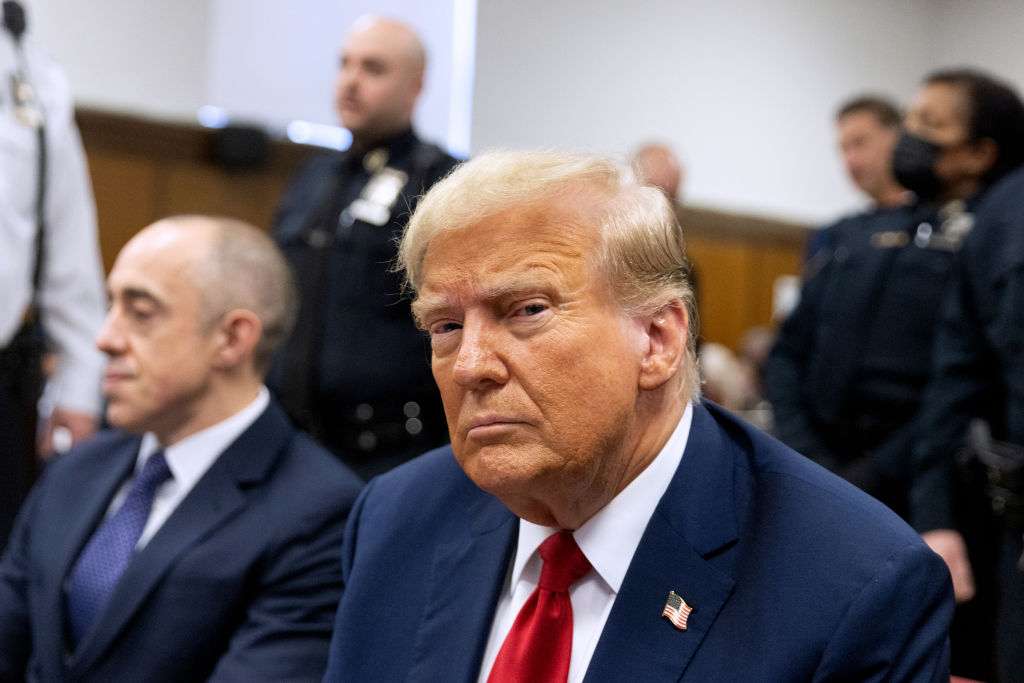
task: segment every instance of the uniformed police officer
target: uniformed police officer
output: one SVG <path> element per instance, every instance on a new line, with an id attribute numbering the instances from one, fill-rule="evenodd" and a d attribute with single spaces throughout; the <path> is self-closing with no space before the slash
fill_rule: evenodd
<path id="1" fill-rule="evenodd" d="M 833 253 L 818 274 L 806 281 L 800 303 L 784 325 L 766 367 L 766 392 L 774 407 L 778 436 L 791 446 L 850 480 L 908 518 L 911 463 L 922 393 L 931 373 L 932 349 L 944 289 L 964 239 L 975 227 L 974 210 L 990 185 L 1024 160 L 1024 105 L 1010 88 L 972 70 L 938 72 L 927 78 L 912 103 L 893 158 L 896 180 L 916 194 L 915 203 L 860 216 L 835 233 Z M 954 673 L 984 679 L 989 659 L 983 655 L 972 662 L 972 652 L 953 638 Z"/>
<path id="2" fill-rule="evenodd" d="M 977 213 L 979 227 L 966 239 L 946 296 L 936 338 L 933 377 L 923 398 L 921 435 L 917 444 L 911 502 L 913 517 L 927 542 L 949 563 L 956 592 L 968 595 L 994 577 L 999 587 L 997 602 L 998 681 L 1020 681 L 1024 675 L 1024 167 L 1007 176 L 987 194 Z M 983 419 L 995 441 L 972 446 L 996 452 L 997 459 L 978 480 L 964 482 L 964 473 L 954 467 L 954 458 L 965 439 L 971 419 Z M 994 514 L 971 526 L 963 505 L 973 491 L 963 490 L 973 482 L 992 491 L 990 504 Z M 978 554 L 990 548 L 996 553 L 990 569 Z"/>
<path id="3" fill-rule="evenodd" d="M 39 344 L 44 341 L 55 354 L 57 363 L 46 393 L 52 411 L 41 428 L 43 455 L 52 451 L 52 432 L 59 427 L 65 437 L 65 447 L 94 433 L 101 405 L 100 380 L 105 360 L 92 343 L 104 315 L 103 275 L 100 260 L 94 204 L 83 147 L 74 123 L 73 103 L 65 75 L 24 32 L 25 19 L 17 3 L 4 2 L 4 28 L 0 30 L 0 550 L 4 546 L 15 515 L 32 482 L 36 461 L 36 404 L 40 385 Z"/>
<path id="4" fill-rule="evenodd" d="M 863 214 L 900 206 L 907 202 L 907 192 L 895 179 L 892 169 L 892 153 L 900 134 L 902 116 L 898 107 L 887 99 L 874 95 L 860 95 L 847 100 L 836 113 L 836 129 L 839 149 L 850 181 L 871 201 L 868 210 L 852 217 L 846 217 L 837 222 L 814 231 L 809 238 L 805 258 L 807 276 L 815 273 L 827 260 L 832 247 L 833 233 L 844 230 L 844 223 L 865 219 Z"/>
<path id="5" fill-rule="evenodd" d="M 343 50 L 336 86 L 336 104 L 342 123 L 352 133 L 352 145 L 345 153 L 324 153 L 302 169 L 281 203 L 275 220 L 274 235 L 295 269 L 301 292 L 300 316 L 294 334 L 280 352 L 268 381 L 293 417 L 365 478 L 378 473 L 447 440 L 446 422 L 429 366 L 429 351 L 401 299 L 401 281 L 391 270 L 397 240 L 417 198 L 455 165 L 457 160 L 417 137 L 410 122 L 422 85 L 426 56 L 421 41 L 408 26 L 390 19 L 363 17 L 353 28 Z"/>

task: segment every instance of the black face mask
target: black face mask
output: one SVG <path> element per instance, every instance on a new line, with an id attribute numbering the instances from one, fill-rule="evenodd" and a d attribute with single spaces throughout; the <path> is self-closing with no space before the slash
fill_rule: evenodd
<path id="1" fill-rule="evenodd" d="M 943 148 L 939 145 L 904 132 L 899 139 L 893 151 L 892 160 L 893 176 L 902 186 L 916 194 L 919 200 L 924 201 L 936 198 L 943 189 L 942 181 L 935 175 L 935 161 Z"/>

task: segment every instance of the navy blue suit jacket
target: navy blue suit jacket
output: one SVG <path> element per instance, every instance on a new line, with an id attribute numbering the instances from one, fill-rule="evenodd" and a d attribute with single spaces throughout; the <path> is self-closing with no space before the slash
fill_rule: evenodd
<path id="1" fill-rule="evenodd" d="M 692 430 L 680 466 L 645 530 L 587 670 L 586 681 L 949 681 L 947 630 L 954 605 L 946 566 L 895 514 L 857 489 L 714 406 L 695 406 Z M 517 519 L 499 500 L 475 487 L 445 447 L 373 480 L 362 493 L 349 520 L 343 561 L 347 587 L 339 608 L 325 681 L 475 681 L 517 536 Z M 685 632 L 660 616 L 671 589 L 694 607 Z"/>
<path id="2" fill-rule="evenodd" d="M 324 669 L 332 619 L 343 586 L 338 556 L 346 518 L 360 486 L 359 480 L 327 452 L 294 429 L 274 402 L 217 460 L 128 567 L 105 610 L 73 654 L 65 651 L 64 583 L 69 570 L 135 462 L 140 438 L 114 432 L 105 433 L 60 457 L 48 469 L 23 508 L 0 566 L 0 681 L 227 681 L 318 681 Z"/>

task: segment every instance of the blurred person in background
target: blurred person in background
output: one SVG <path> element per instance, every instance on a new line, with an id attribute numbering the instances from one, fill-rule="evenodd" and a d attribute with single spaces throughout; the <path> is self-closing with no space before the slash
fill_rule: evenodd
<path id="1" fill-rule="evenodd" d="M 927 543 L 948 562 L 961 600 L 995 586 L 995 640 L 997 644 L 997 681 L 1024 681 L 1024 392 L 1024 169 L 1017 169 L 992 189 L 977 211 L 978 226 L 968 237 L 943 300 L 943 313 L 936 335 L 933 376 L 923 399 L 911 497 L 912 518 Z"/>
<path id="2" fill-rule="evenodd" d="M 645 184 L 659 188 L 671 201 L 679 201 L 684 175 L 682 164 L 672 150 L 665 144 L 652 142 L 644 145 L 633 154 L 632 163 L 641 181 Z"/>
<path id="3" fill-rule="evenodd" d="M 62 449 L 94 433 L 101 404 L 99 388 L 104 359 L 91 343 L 105 311 L 94 202 L 84 152 L 75 123 L 72 97 L 64 74 L 25 33 L 25 16 L 18 3 L 3 3 L 4 26 L 0 36 L 0 242 L 0 549 L 4 546 L 19 507 L 34 480 L 39 456 L 53 452 L 55 434 Z M 41 358 L 51 350 L 56 360 L 46 393 L 50 411 L 37 425 L 37 407 L 44 382 Z"/>
<path id="4" fill-rule="evenodd" d="M 892 154 L 901 131 L 902 115 L 899 106 L 885 98 L 873 95 L 860 95 L 849 100 L 841 106 L 836 115 L 838 145 L 849 179 L 870 201 L 869 214 L 902 205 L 907 201 L 907 192 L 894 178 L 892 166 Z M 852 220 L 860 220 L 862 216 L 856 216 L 822 228 L 814 232 L 809 239 L 805 257 L 809 273 L 818 270 L 826 259 L 832 244 L 834 233 L 843 230 L 843 223 Z"/>
<path id="5" fill-rule="evenodd" d="M 401 277 L 391 271 L 396 242 L 419 196 L 452 168 L 458 160 L 419 138 L 412 128 L 413 111 L 422 89 L 426 56 L 421 40 L 411 28 L 395 20 L 366 16 L 354 25 L 341 54 L 335 94 L 340 120 L 353 136 L 348 151 L 322 153 L 301 169 L 278 208 L 272 233 L 296 272 L 300 288 L 300 313 L 294 333 L 282 348 L 267 380 L 293 419 L 311 433 L 366 479 L 447 440 L 446 425 L 439 396 L 429 371 L 429 350 L 403 302 Z"/>
<path id="6" fill-rule="evenodd" d="M 834 248 L 820 271 L 805 283 L 799 304 L 783 325 L 766 367 L 766 393 L 774 408 L 777 436 L 789 445 L 861 487 L 924 530 L 910 515 L 911 472 L 921 398 L 932 370 L 932 351 L 945 289 L 965 237 L 973 230 L 983 232 L 987 226 L 976 222 L 974 211 L 994 182 L 1024 161 L 1024 105 L 1011 87 L 973 70 L 947 70 L 927 76 L 908 109 L 904 131 L 893 153 L 895 178 L 916 196 L 911 204 L 867 215 L 835 232 Z M 987 597 L 963 608 L 953 624 L 953 672 L 978 678 L 988 677 Z M 962 589 L 957 596 L 963 601 L 971 595 Z"/>

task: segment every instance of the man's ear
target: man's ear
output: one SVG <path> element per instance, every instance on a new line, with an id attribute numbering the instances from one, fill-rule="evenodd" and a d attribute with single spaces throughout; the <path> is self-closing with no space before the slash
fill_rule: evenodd
<path id="1" fill-rule="evenodd" d="M 223 316 L 218 325 L 218 332 L 216 354 L 214 363 L 216 367 L 223 369 L 234 368 L 247 360 L 251 362 L 253 350 L 262 335 L 262 325 L 258 315 L 246 309 L 234 309 Z"/>
<path id="2" fill-rule="evenodd" d="M 689 322 L 687 312 L 681 300 L 675 299 L 644 320 L 647 344 L 641 363 L 639 385 L 642 390 L 651 390 L 658 389 L 676 375 L 684 362 Z"/>

